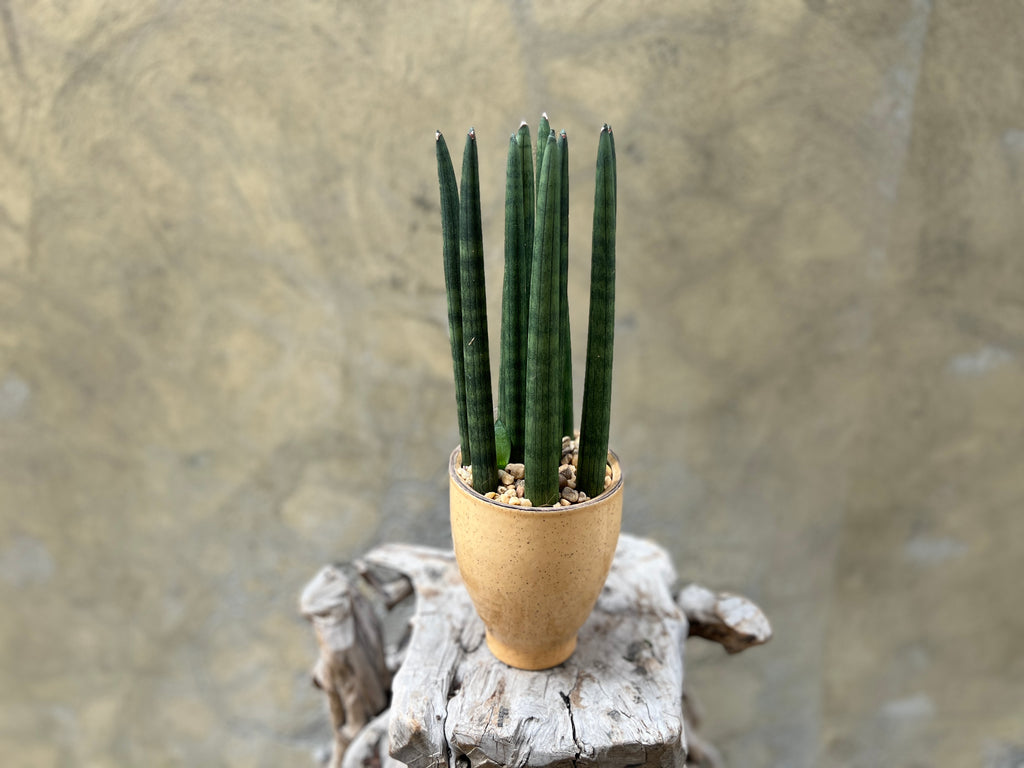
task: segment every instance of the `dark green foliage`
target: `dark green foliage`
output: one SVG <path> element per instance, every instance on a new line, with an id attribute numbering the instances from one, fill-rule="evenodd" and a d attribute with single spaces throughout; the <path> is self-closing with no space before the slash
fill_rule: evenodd
<path id="1" fill-rule="evenodd" d="M 459 206 L 458 191 L 451 158 L 442 134 L 436 133 L 436 152 L 441 201 L 443 249 L 443 263 L 447 300 L 449 335 L 453 364 L 460 442 L 462 449 L 462 460 L 466 465 L 471 462 L 466 401 L 465 374 L 462 340 L 463 330 L 459 268 Z"/>
<path id="2" fill-rule="evenodd" d="M 558 432 L 560 411 L 558 349 L 559 327 L 559 272 L 560 166 L 558 142 L 550 131 L 539 176 L 536 223 L 532 262 L 528 332 L 526 397 L 525 494 L 537 506 L 547 506 L 557 502 L 559 491 L 558 471 L 561 443 Z"/>
<path id="3" fill-rule="evenodd" d="M 488 340 L 477 148 L 475 132 L 471 129 L 467 137 L 463 161 L 460 194 L 459 238 L 460 246 L 460 286 L 462 302 L 463 337 L 469 436 L 474 489 L 494 489 L 498 484 Z"/>
<path id="4" fill-rule="evenodd" d="M 603 493 L 609 434 L 614 331 L 616 203 L 616 171 L 614 142 L 611 130 L 606 124 L 600 136 L 597 165 L 592 247 L 591 287 L 586 365 L 579 454 L 577 472 L 577 488 L 592 497 Z"/>
<path id="5" fill-rule="evenodd" d="M 451 161 L 442 137 L 438 134 L 438 172 L 441 189 L 446 283 L 464 465 L 472 464 L 475 489 L 482 494 L 497 488 L 497 466 L 512 460 L 526 463 L 526 495 L 537 507 L 557 504 L 559 493 L 559 465 L 562 435 L 573 435 L 571 351 L 568 304 L 568 141 L 564 130 L 557 138 L 544 115 L 538 135 L 535 172 L 529 129 L 525 122 L 510 140 L 506 167 L 505 268 L 502 298 L 501 349 L 498 419 L 493 420 L 483 262 L 478 162 L 475 133 L 470 130 L 462 164 L 461 196 L 456 191 Z M 590 319 L 577 487 L 593 498 L 603 492 L 608 442 L 614 321 L 615 229 L 615 154 L 611 130 L 605 125 L 599 143 L 593 237 Z"/>

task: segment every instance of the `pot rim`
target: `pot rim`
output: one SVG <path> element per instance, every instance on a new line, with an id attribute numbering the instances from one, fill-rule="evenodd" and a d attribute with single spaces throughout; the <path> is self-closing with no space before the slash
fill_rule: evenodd
<path id="1" fill-rule="evenodd" d="M 542 515 L 555 515 L 586 511 L 590 507 L 603 503 L 623 487 L 623 473 L 620 460 L 612 450 L 608 450 L 609 462 L 612 468 L 613 483 L 598 496 L 589 498 L 585 501 L 564 506 L 521 506 L 505 504 L 488 498 L 466 484 L 458 474 L 456 468 L 462 465 L 456 460 L 461 458 L 461 445 L 457 445 L 450 455 L 448 468 L 450 479 L 461 490 L 480 503 L 513 512 L 526 512 Z"/>

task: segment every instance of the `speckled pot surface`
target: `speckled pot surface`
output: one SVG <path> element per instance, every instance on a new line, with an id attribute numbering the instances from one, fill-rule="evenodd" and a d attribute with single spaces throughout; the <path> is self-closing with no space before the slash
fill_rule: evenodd
<path id="1" fill-rule="evenodd" d="M 589 615 L 603 587 L 615 553 L 621 523 L 623 479 L 617 456 L 609 452 L 613 483 L 603 495 L 568 507 L 510 507 L 482 497 L 464 484 L 455 472 L 461 451 L 455 449 L 449 463 L 451 528 L 459 569 L 471 599 L 486 628 L 488 647 L 498 659 L 513 667 L 536 670 L 553 667 L 568 659 L 575 649 L 578 632 Z"/>

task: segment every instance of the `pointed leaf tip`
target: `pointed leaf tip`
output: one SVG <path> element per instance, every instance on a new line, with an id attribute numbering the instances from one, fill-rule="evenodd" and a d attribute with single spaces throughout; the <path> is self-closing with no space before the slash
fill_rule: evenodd
<path id="1" fill-rule="evenodd" d="M 437 129 L 435 136 L 435 141 L 440 141 L 442 138 L 442 133 L 438 130 Z"/>

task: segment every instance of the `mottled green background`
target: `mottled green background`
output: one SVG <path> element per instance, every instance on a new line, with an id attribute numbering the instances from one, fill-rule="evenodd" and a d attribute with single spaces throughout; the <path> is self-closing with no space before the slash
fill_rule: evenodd
<path id="1" fill-rule="evenodd" d="M 320 565 L 394 538 L 447 546 L 445 460 L 456 439 L 441 267 L 433 130 L 444 129 L 458 158 L 469 125 L 479 133 L 491 305 L 500 287 L 504 154 L 508 133 L 546 109 L 572 142 L 575 351 L 583 352 L 593 160 L 600 123 L 615 127 L 619 162 L 618 323 L 612 440 L 627 470 L 626 530 L 659 538 L 672 552 L 683 577 L 752 595 L 775 621 L 775 641 L 738 658 L 694 646 L 687 671 L 707 710 L 708 730 L 733 766 L 1011 766 L 1024 754 L 1024 84 L 1024 3 L 1011 0 L 535 2 L 1 2 L 0 60 L 0 753 L 6 766 L 305 766 L 328 737 L 322 701 L 307 681 L 315 644 L 296 610 L 296 593 Z"/>

